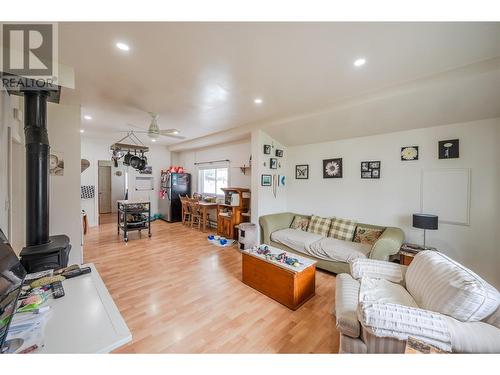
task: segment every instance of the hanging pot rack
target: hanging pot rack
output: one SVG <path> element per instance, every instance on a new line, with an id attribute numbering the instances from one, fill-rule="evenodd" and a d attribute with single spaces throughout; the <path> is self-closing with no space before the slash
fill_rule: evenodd
<path id="1" fill-rule="evenodd" d="M 150 150 L 136 135 L 133 130 L 127 133 L 127 135 L 116 142 L 110 146 L 110 150 L 113 151 L 117 150 L 136 153 L 147 152 Z M 128 139 L 132 143 L 124 143 L 122 142 Z"/>

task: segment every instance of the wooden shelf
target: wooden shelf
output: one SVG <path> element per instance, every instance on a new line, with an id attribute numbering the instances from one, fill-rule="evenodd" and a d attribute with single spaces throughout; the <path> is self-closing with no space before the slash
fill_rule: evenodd
<path id="1" fill-rule="evenodd" d="M 240 223 L 249 221 L 249 217 L 243 214 L 248 212 L 250 205 L 250 189 L 244 188 L 231 188 L 226 188 L 222 189 L 227 197 L 231 194 L 239 194 L 239 205 L 235 206 L 224 204 L 218 204 L 218 234 L 233 239 L 237 239 L 238 233 L 236 228 Z M 224 211 L 231 211 L 231 217 L 224 213 Z"/>

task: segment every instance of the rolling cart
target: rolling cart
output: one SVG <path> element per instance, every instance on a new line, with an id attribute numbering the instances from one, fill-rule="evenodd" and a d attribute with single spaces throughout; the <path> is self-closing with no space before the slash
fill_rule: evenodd
<path id="1" fill-rule="evenodd" d="M 119 235 L 121 230 L 123 231 L 124 241 L 128 243 L 128 231 L 139 231 L 140 234 L 142 230 L 148 230 L 148 237 L 151 237 L 151 206 L 149 201 L 119 200 L 117 202 L 118 207 L 117 230 Z"/>

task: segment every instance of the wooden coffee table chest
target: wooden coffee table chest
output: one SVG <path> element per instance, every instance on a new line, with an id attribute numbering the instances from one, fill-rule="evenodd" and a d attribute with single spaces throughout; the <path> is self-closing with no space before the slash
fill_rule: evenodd
<path id="1" fill-rule="evenodd" d="M 251 250 L 246 250 L 242 252 L 242 280 L 244 283 L 293 310 L 298 308 L 315 294 L 315 280 L 316 262 L 310 259 L 293 254 L 287 253 L 288 256 L 298 259 L 301 264 L 297 267 L 292 266 L 273 260 L 266 259 L 266 257 L 256 253 Z M 269 246 L 269 248 L 273 254 L 279 254 L 285 252 L 279 249 Z"/>

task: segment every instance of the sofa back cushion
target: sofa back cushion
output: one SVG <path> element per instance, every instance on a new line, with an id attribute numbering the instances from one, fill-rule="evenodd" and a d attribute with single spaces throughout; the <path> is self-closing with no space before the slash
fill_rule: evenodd
<path id="1" fill-rule="evenodd" d="M 332 221 L 332 219 L 328 218 L 319 217 L 319 216 L 312 215 L 307 229 L 307 232 L 318 234 L 327 237 L 329 232 Z"/>
<path id="2" fill-rule="evenodd" d="M 439 252 L 433 251 L 423 251 L 416 255 L 408 268 L 405 279 L 407 289 L 420 307 L 447 315 L 464 322 L 470 322 L 479 321 L 487 317 L 496 310 L 500 302 L 500 296 L 497 290 L 486 282 L 473 272 Z"/>
<path id="3" fill-rule="evenodd" d="M 307 230 L 309 224 L 310 218 L 306 216 L 296 215 L 295 215 L 290 226 L 291 229 L 296 229 L 304 231 L 308 231 Z"/>
<path id="4" fill-rule="evenodd" d="M 332 237 L 340 240 L 349 241 L 353 241 L 354 233 L 356 229 L 357 222 L 352 220 L 339 218 L 334 218 L 329 232 L 328 237 Z"/>
<path id="5" fill-rule="evenodd" d="M 373 245 L 382 234 L 384 230 L 382 229 L 376 229 L 362 226 L 358 225 L 356 228 L 356 231 L 354 237 L 353 242 L 360 242 L 358 243 Z"/>

